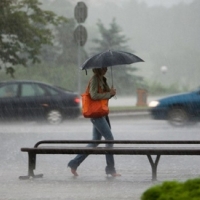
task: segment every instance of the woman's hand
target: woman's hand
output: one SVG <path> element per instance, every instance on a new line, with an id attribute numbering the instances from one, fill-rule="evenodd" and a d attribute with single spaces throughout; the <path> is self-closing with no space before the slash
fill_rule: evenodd
<path id="1" fill-rule="evenodd" d="M 116 94 L 116 89 L 112 88 L 111 87 L 110 92 L 111 96 L 115 96 Z"/>

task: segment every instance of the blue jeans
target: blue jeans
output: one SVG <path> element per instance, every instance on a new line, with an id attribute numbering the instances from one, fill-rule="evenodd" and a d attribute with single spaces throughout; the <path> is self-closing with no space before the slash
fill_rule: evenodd
<path id="1" fill-rule="evenodd" d="M 91 121 L 93 124 L 93 136 L 92 140 L 101 140 L 102 136 L 103 138 L 104 136 L 105 140 L 114 140 L 114 138 L 111 131 L 108 117 L 102 117 L 100 118 L 92 118 Z M 105 156 L 107 165 L 105 169 L 107 175 L 108 174 L 116 173 L 114 165 L 114 159 L 113 154 L 106 154 Z M 75 158 L 68 163 L 68 166 L 74 169 L 78 169 L 77 168 L 85 159 L 88 155 L 89 154 L 78 154 Z M 95 143 L 91 143 L 86 146 L 88 147 L 96 147 L 100 144 Z M 114 145 L 112 144 L 106 144 L 107 147 L 111 147 Z"/>

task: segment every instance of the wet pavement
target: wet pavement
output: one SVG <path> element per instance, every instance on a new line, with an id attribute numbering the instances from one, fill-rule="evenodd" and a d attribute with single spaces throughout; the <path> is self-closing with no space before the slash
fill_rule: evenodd
<path id="1" fill-rule="evenodd" d="M 18 177 L 27 174 L 27 154 L 20 151 L 20 147 L 32 147 L 38 140 L 55 139 L 90 139 L 91 135 L 91 125 L 89 121 L 85 120 L 69 121 L 58 126 L 54 126 L 40 125 L 32 123 L 18 124 L 1 124 L 0 137 L 0 148 L 1 152 L 0 157 L 0 200 L 64 200 L 68 199 L 73 200 L 108 200 L 139 200 L 142 193 L 148 188 L 155 184 L 161 183 L 166 180 L 177 180 L 184 181 L 190 178 L 194 178 L 199 176 L 200 172 L 199 168 L 200 160 L 198 156 L 173 156 L 161 157 L 158 169 L 158 182 L 151 182 L 151 170 L 150 165 L 146 156 L 133 156 L 119 155 L 115 156 L 115 160 L 117 171 L 123 175 L 117 178 L 107 177 L 104 172 L 105 164 L 105 157 L 102 155 L 92 155 L 87 158 L 78 169 L 79 177 L 75 178 L 71 175 L 69 168 L 67 166 L 68 161 L 74 157 L 73 155 L 41 155 L 37 156 L 37 163 L 36 174 L 43 173 L 44 177 L 41 179 L 19 180 Z M 194 127 L 181 129 L 179 128 L 174 129 L 164 122 L 153 121 L 149 119 L 139 119 L 127 117 L 115 118 L 111 117 L 113 130 L 116 139 L 179 139 L 189 139 L 200 140 L 199 125 Z"/>

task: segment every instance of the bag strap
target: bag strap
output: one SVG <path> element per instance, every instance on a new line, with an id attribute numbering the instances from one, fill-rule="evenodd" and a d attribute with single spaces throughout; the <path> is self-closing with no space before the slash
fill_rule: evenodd
<path id="1" fill-rule="evenodd" d="M 85 93 L 88 94 L 89 94 L 89 87 L 92 79 L 92 77 L 88 83 Z"/>
<path id="2" fill-rule="evenodd" d="M 93 77 L 92 77 L 88 83 L 86 90 L 86 93 L 89 94 L 89 88 L 91 81 Z M 101 88 L 99 84 L 99 78 L 97 76 L 98 82 L 98 91 L 99 93 L 103 93 Z M 95 75 L 94 74 L 94 76 L 95 76 Z"/>

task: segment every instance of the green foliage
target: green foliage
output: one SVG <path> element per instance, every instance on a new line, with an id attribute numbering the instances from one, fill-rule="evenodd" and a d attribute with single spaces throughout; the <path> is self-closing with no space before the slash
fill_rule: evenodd
<path id="1" fill-rule="evenodd" d="M 75 41 L 74 42 L 73 32 L 75 28 L 75 23 L 73 19 L 68 19 L 68 23 L 61 23 L 61 24 L 57 26 L 56 30 L 54 31 L 55 37 L 53 42 L 53 46 L 47 45 L 43 45 L 40 56 L 42 61 L 47 62 L 50 66 L 57 65 L 61 65 L 72 64 L 77 63 L 77 57 L 78 47 Z"/>
<path id="2" fill-rule="evenodd" d="M 92 49 L 96 53 L 98 53 L 102 51 L 110 49 L 119 50 L 128 50 L 128 48 L 125 44 L 129 41 L 128 40 L 125 35 L 122 34 L 122 30 L 116 22 L 116 21 L 114 18 L 110 24 L 110 28 L 106 29 L 102 22 L 99 20 L 97 23 L 98 29 L 100 33 L 101 37 L 99 40 L 99 38 L 93 39 L 93 42 L 99 45 Z"/>
<path id="3" fill-rule="evenodd" d="M 154 82 L 150 82 L 147 84 L 145 85 L 148 85 L 148 92 L 150 95 L 154 95 L 169 94 L 184 92 L 188 91 L 190 89 L 186 86 L 184 86 L 181 88 L 178 83 L 174 83 L 167 85 L 165 85 L 157 81 L 152 81 Z"/>
<path id="4" fill-rule="evenodd" d="M 3 66 L 11 68 L 13 66 L 17 65 L 21 65 L 26 66 L 28 62 L 37 63 L 40 61 L 38 56 L 39 56 L 42 45 L 47 44 L 52 44 L 53 35 L 52 30 L 53 26 L 56 26 L 65 21 L 66 23 L 66 19 L 62 17 L 58 17 L 54 12 L 48 11 L 43 10 L 40 8 L 41 4 L 38 0 L 1 0 L 0 3 L 0 60 Z M 11 70 L 6 71 L 9 73 Z"/>
<path id="5" fill-rule="evenodd" d="M 56 37 L 56 42 L 59 44 L 61 52 L 58 56 L 56 60 L 56 64 L 61 65 L 63 65 L 67 63 L 75 64 L 75 63 L 77 64 L 78 46 L 74 38 L 74 32 L 76 25 L 74 19 L 70 19 L 69 18 L 68 23 L 63 23 L 60 25 L 58 27 L 56 31 L 57 32 Z M 83 47 L 80 47 L 81 54 L 82 56 L 82 60 L 85 60 L 86 58 L 86 53 Z"/>
<path id="6" fill-rule="evenodd" d="M 65 88 L 69 90 L 77 91 L 78 80 L 77 79 L 77 75 L 79 72 L 78 67 L 74 65 L 62 66 L 50 66 L 44 63 L 40 63 L 30 67 L 25 68 L 22 66 L 16 66 L 15 75 L 14 79 L 16 80 L 33 80 L 45 82 Z M 1 81 L 6 81 L 12 79 L 10 76 L 5 76 L 5 72 L 1 70 L 0 77 Z"/>
<path id="7" fill-rule="evenodd" d="M 11 67 L 7 67 L 6 70 L 6 74 L 10 74 L 11 77 L 14 78 L 14 75 L 15 69 Z"/>
<path id="8" fill-rule="evenodd" d="M 145 191 L 142 195 L 141 200 L 198 200 L 200 196 L 200 179 L 194 179 L 190 180 L 187 180 L 186 182 L 168 181 L 165 182 L 161 185 L 157 185 L 152 187 Z"/>

